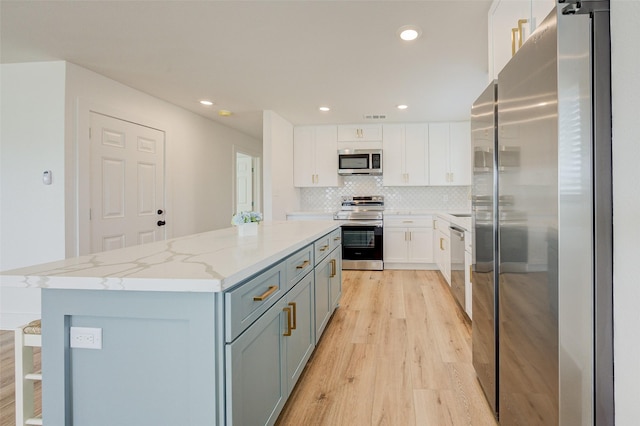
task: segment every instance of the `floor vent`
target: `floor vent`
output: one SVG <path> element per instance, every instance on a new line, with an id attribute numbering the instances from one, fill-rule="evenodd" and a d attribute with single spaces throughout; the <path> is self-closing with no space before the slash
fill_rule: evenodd
<path id="1" fill-rule="evenodd" d="M 363 117 L 366 120 L 384 120 L 387 118 L 386 114 L 364 114 Z"/>

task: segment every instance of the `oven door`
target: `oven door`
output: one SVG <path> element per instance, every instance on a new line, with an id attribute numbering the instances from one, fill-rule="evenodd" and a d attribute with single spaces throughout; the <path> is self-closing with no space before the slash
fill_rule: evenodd
<path id="1" fill-rule="evenodd" d="M 343 269 L 368 270 L 383 270 L 383 229 L 382 224 L 377 224 L 355 223 L 352 221 L 342 225 L 342 245 Z"/>

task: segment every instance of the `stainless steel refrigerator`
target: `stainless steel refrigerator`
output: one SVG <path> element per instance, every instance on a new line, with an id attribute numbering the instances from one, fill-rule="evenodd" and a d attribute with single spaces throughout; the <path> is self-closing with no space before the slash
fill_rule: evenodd
<path id="1" fill-rule="evenodd" d="M 608 1 L 585 1 L 562 4 L 543 21 L 472 107 L 474 260 L 473 275 L 473 364 L 488 401 L 502 425 L 533 424 L 549 425 L 614 424 L 613 401 L 611 122 L 609 28 Z"/>

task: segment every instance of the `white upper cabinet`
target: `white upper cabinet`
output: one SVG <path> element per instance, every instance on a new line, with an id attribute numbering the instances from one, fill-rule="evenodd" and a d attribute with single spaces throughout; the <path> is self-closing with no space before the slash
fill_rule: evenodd
<path id="1" fill-rule="evenodd" d="M 382 125 L 376 124 L 370 125 L 342 125 L 338 126 L 338 142 L 357 142 L 382 141 Z"/>
<path id="2" fill-rule="evenodd" d="M 427 124 L 392 124 L 383 126 L 383 167 L 384 173 L 383 186 L 424 186 L 429 184 L 429 165 L 428 158 L 429 136 Z"/>
<path id="3" fill-rule="evenodd" d="M 339 186 L 337 146 L 337 126 L 305 126 L 294 128 L 294 187 L 334 187 Z"/>
<path id="4" fill-rule="evenodd" d="M 555 6 L 555 0 L 494 0 L 488 12 L 488 27 L 489 80 L 496 79 L 502 69 L 519 48 L 540 24 Z"/>
<path id="5" fill-rule="evenodd" d="M 471 149 L 470 122 L 455 122 L 451 123 L 429 123 L 429 156 L 429 184 L 435 186 L 471 185 Z"/>

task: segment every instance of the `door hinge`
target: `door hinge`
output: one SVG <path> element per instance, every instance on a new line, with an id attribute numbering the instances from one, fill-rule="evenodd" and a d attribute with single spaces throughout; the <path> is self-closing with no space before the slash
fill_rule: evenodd
<path id="1" fill-rule="evenodd" d="M 89 220 L 92 220 L 92 209 L 89 209 Z"/>
<path id="2" fill-rule="evenodd" d="M 89 139 L 93 138 L 92 137 L 92 130 L 90 126 L 89 131 Z"/>

